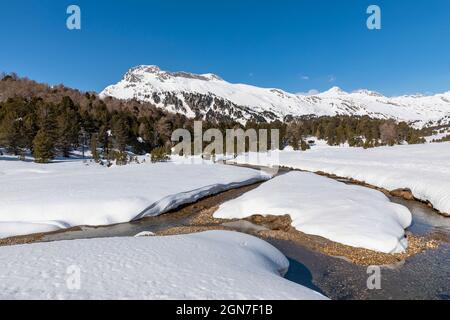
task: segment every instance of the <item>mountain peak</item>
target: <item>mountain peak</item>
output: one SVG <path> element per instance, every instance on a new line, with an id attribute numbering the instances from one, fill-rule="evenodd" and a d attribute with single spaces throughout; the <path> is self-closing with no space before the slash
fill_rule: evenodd
<path id="1" fill-rule="evenodd" d="M 346 92 L 339 87 L 335 86 L 333 86 L 333 87 L 326 91 L 321 93 L 321 95 L 338 95 L 347 94 Z"/>
<path id="2" fill-rule="evenodd" d="M 425 124 L 431 121 L 437 123 L 443 118 L 450 119 L 450 98 L 446 95 L 432 96 L 420 98 L 410 97 L 387 97 L 379 98 L 380 94 L 367 90 L 359 90 L 355 92 L 348 93 L 338 87 L 333 87 L 327 91 L 320 93 L 297 95 L 273 88 L 262 88 L 250 85 L 230 83 L 211 73 L 199 74 L 181 71 L 177 72 L 165 71 L 154 65 L 140 65 L 130 69 L 121 81 L 104 89 L 101 93 L 101 97 L 111 96 L 120 99 L 128 100 L 133 99 L 151 103 L 170 112 L 183 114 L 191 118 L 217 119 L 228 118 L 244 123 L 249 120 L 264 121 L 268 122 L 284 119 L 288 116 L 304 116 L 315 115 L 319 116 L 348 115 L 368 116 L 383 119 L 390 118 L 395 120 Z"/>
<path id="3" fill-rule="evenodd" d="M 383 95 L 375 91 L 373 91 L 365 89 L 360 89 L 355 91 L 352 93 L 359 94 L 368 96 L 377 97 L 382 97 Z"/>
<path id="4" fill-rule="evenodd" d="M 193 79 L 207 81 L 223 81 L 223 79 L 217 75 L 211 73 L 201 74 L 197 74 L 188 72 L 180 71 L 176 72 L 164 71 L 159 67 L 155 65 L 140 65 L 130 69 L 125 76 L 125 80 L 135 82 L 140 79 L 147 77 L 156 77 L 158 80 L 163 81 L 168 80 L 172 78 L 178 78 Z"/>
<path id="5" fill-rule="evenodd" d="M 158 66 L 154 65 L 139 65 L 132 68 L 127 72 L 130 73 L 157 73 L 161 72 L 161 70 Z"/>

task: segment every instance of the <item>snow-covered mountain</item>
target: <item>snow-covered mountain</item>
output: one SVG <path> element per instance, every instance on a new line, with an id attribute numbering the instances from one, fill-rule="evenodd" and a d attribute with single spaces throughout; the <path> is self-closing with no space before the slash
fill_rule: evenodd
<path id="1" fill-rule="evenodd" d="M 189 117 L 200 117 L 206 119 L 217 119 L 230 118 L 243 122 L 251 119 L 271 121 L 277 119 L 283 120 L 286 116 L 321 115 L 368 115 L 375 118 L 390 118 L 401 121 L 415 122 L 418 127 L 428 124 L 445 124 L 450 123 L 450 92 L 429 96 L 417 95 L 394 97 L 387 97 L 373 91 L 361 90 L 350 93 L 344 92 L 340 88 L 334 87 L 325 92 L 314 95 L 305 95 L 288 93 L 280 89 L 262 88 L 244 84 L 232 84 L 213 74 L 195 74 L 184 72 L 166 72 L 155 66 L 143 66 L 131 68 L 119 83 L 108 87 L 101 92 L 100 96 L 104 98 L 109 96 L 124 100 L 133 99 L 148 102 L 169 111 L 183 114 Z"/>

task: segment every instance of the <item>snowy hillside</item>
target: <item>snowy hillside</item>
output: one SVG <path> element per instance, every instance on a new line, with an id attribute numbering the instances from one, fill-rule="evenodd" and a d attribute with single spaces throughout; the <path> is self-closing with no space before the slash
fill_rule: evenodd
<path id="1" fill-rule="evenodd" d="M 115 85 L 109 86 L 99 95 L 103 98 L 109 96 L 125 100 L 134 99 L 152 103 L 161 108 L 191 117 L 200 116 L 207 119 L 227 117 L 244 121 L 249 119 L 266 120 L 282 119 L 286 116 L 319 115 L 368 115 L 375 118 L 392 118 L 398 120 L 410 122 L 417 122 L 418 127 L 424 125 L 431 121 L 433 124 L 450 123 L 450 92 L 429 96 L 416 95 L 412 96 L 387 97 L 372 91 L 362 90 L 351 93 L 347 93 L 336 87 L 320 94 L 308 96 L 288 93 L 278 89 L 263 88 L 242 84 L 232 84 L 213 74 L 204 74 L 200 75 L 183 72 L 171 72 L 163 71 L 156 66 L 139 66 L 129 70 L 121 81 Z"/>

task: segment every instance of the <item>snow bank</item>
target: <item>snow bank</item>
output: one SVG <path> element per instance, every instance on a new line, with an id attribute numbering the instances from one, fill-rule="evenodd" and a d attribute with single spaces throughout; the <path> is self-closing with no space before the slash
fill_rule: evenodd
<path id="1" fill-rule="evenodd" d="M 283 166 L 312 171 L 321 171 L 343 177 L 352 178 L 390 191 L 402 188 L 409 188 L 417 199 L 428 201 L 440 212 L 450 214 L 450 143 L 431 143 L 433 144 L 409 145 L 389 147 L 382 147 L 371 149 L 331 147 L 322 147 L 303 152 L 279 152 L 279 163 Z M 250 163 L 264 165 L 268 161 L 261 154 L 258 160 L 250 156 Z M 238 159 L 238 163 L 249 163 L 248 159 L 242 157 Z"/>
<path id="2" fill-rule="evenodd" d="M 0 270 L 0 299 L 324 299 L 323 296 L 307 288 L 282 278 L 288 267 L 288 260 L 276 248 L 257 238 L 240 233 L 220 231 L 212 231 L 199 234 L 163 237 L 115 238 L 67 241 L 7 247 L 0 247 L 0 261 L 7 261 Z"/>
<path id="3" fill-rule="evenodd" d="M 351 246 L 364 248 L 387 253 L 403 252 L 407 245 L 404 230 L 411 224 L 412 218 L 411 214 L 407 208 L 390 202 L 388 198 L 380 192 L 359 186 L 347 185 L 337 181 L 310 173 L 300 172 L 290 172 L 265 183 L 259 187 L 238 198 L 222 204 L 214 216 L 218 218 L 242 218 L 254 215 L 290 215 L 293 221 L 292 225 L 298 230 L 308 234 L 321 236 L 331 240 Z"/>
<path id="4" fill-rule="evenodd" d="M 161 214 L 184 204 L 194 202 L 200 198 L 243 185 L 269 178 L 256 170 L 213 164 L 192 165 L 168 163 L 132 165 L 108 168 L 93 164 L 87 166 L 81 161 L 70 161 L 41 165 L 16 161 L 2 161 L 0 156 L 0 237 L 28 234 L 32 232 L 41 232 L 80 225 L 102 225 L 126 222 L 136 218 Z"/>

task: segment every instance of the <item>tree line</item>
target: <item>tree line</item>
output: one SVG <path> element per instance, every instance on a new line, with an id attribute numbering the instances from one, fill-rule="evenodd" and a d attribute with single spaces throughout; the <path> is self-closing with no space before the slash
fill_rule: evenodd
<path id="1" fill-rule="evenodd" d="M 194 120 L 178 114 L 167 113 L 150 104 L 133 101 L 123 101 L 112 98 L 101 99 L 94 93 L 85 93 L 62 86 L 52 87 L 12 75 L 0 75 L 0 146 L 9 152 L 23 158 L 30 151 L 37 162 L 48 162 L 57 156 L 68 157 L 73 150 L 81 147 L 91 149 L 92 157 L 97 161 L 104 160 L 127 163 L 129 153 L 138 154 L 155 153 L 155 158 L 166 159 L 165 153 L 172 147 L 171 135 L 175 129 L 182 128 L 189 130 L 193 134 Z M 384 145 L 392 145 L 405 142 L 412 143 L 423 143 L 422 131 L 414 129 L 404 122 L 398 123 L 392 120 L 382 120 L 365 117 L 336 116 L 332 117 L 313 117 L 309 116 L 275 121 L 269 123 L 249 121 L 244 125 L 230 119 L 213 120 L 204 122 L 203 129 L 213 128 L 219 129 L 225 134 L 226 130 L 231 128 L 279 130 L 279 138 L 278 145 L 282 148 L 290 144 L 295 149 L 307 150 L 309 146 L 307 139 L 311 136 L 326 140 L 329 145 L 339 145 L 345 143 L 354 146 L 369 148 Z M 269 139 L 269 147 L 273 144 Z"/>
<path id="2" fill-rule="evenodd" d="M 413 128 L 405 122 L 397 122 L 391 119 L 374 119 L 367 116 L 325 116 L 321 117 L 303 117 L 294 119 L 287 124 L 285 137 L 288 143 L 295 148 L 304 146 L 304 139 L 309 136 L 313 136 L 327 141 L 330 146 L 337 146 L 347 143 L 352 147 L 360 147 L 369 148 L 387 145 L 391 146 L 404 143 L 413 144 L 425 143 L 424 131 Z"/>

